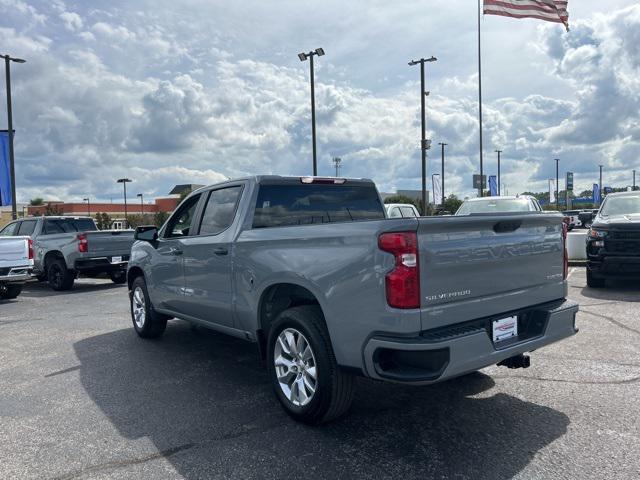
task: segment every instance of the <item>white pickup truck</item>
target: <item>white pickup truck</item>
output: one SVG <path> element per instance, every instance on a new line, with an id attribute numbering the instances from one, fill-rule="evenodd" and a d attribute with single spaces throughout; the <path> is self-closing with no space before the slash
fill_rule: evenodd
<path id="1" fill-rule="evenodd" d="M 33 246 L 32 241 L 29 237 L 25 236 L 10 237 L 6 236 L 0 236 L 0 300 L 14 299 L 21 293 L 23 285 L 30 278 L 34 263 L 33 256 Z"/>

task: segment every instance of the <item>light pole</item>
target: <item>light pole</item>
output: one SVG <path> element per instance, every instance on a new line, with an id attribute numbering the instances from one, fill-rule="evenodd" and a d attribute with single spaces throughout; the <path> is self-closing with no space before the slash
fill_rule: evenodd
<path id="1" fill-rule="evenodd" d="M 137 196 L 138 197 L 140 198 L 141 206 L 141 215 L 144 216 L 144 210 L 143 195 L 142 193 L 138 193 Z"/>
<path id="2" fill-rule="evenodd" d="M 441 189 L 442 197 L 441 201 L 443 206 L 444 206 L 446 196 L 445 193 L 445 147 L 449 144 L 441 142 L 439 144 L 441 147 Z"/>
<path id="3" fill-rule="evenodd" d="M 338 177 L 339 175 L 339 171 L 341 167 L 341 165 L 342 159 L 339 157 L 335 157 L 334 156 L 333 161 L 335 168 L 335 176 Z"/>
<path id="4" fill-rule="evenodd" d="M 633 183 L 632 190 L 635 191 L 636 189 L 636 171 L 634 168 L 633 173 Z"/>
<path id="5" fill-rule="evenodd" d="M 312 126 L 312 140 L 313 162 L 313 175 L 317 177 L 317 159 L 316 142 L 315 107 L 315 92 L 314 69 L 314 56 L 324 56 L 325 52 L 322 48 L 318 48 L 307 53 L 298 53 L 299 60 L 305 62 L 308 58 L 310 62 L 310 73 L 311 95 L 311 104 Z"/>
<path id="6" fill-rule="evenodd" d="M 497 184 L 498 196 L 502 195 L 501 194 L 501 156 L 502 150 L 494 150 L 497 154 Z"/>
<path id="7" fill-rule="evenodd" d="M 130 182 L 132 182 L 133 181 L 127 178 L 121 178 L 117 180 L 117 183 L 121 183 L 123 184 L 124 192 L 124 206 L 125 212 L 124 227 L 127 228 L 128 226 L 128 222 L 127 218 L 128 214 L 127 209 L 127 201 L 126 184 Z"/>
<path id="8" fill-rule="evenodd" d="M 88 198 L 84 198 L 83 201 L 87 202 L 87 212 L 89 217 L 91 216 L 90 205 L 90 199 Z"/>
<path id="9" fill-rule="evenodd" d="M 436 57 L 432 56 L 428 59 L 422 58 L 418 61 L 413 60 L 409 62 L 408 66 L 420 65 L 421 81 L 421 89 L 420 93 L 421 101 L 421 144 L 422 166 L 422 204 L 423 210 L 422 214 L 426 215 L 427 208 L 426 197 L 426 179 L 427 165 L 426 161 L 427 151 L 430 147 L 431 142 L 426 139 L 426 109 L 425 100 L 429 92 L 425 91 L 425 63 L 438 61 Z"/>
<path id="10" fill-rule="evenodd" d="M 560 211 L 559 210 L 559 162 L 560 160 L 556 158 L 555 160 L 556 164 L 556 187 L 555 191 L 556 203 L 556 210 Z"/>
<path id="11" fill-rule="evenodd" d="M 600 196 L 600 200 L 599 204 L 601 205 L 603 196 L 602 185 L 602 173 L 603 165 L 599 165 L 599 186 Z"/>
<path id="12" fill-rule="evenodd" d="M 17 219 L 16 188 L 15 175 L 15 165 L 13 139 L 14 135 L 12 113 L 11 87 L 10 68 L 10 62 L 21 63 L 25 63 L 25 60 L 18 58 L 11 57 L 7 54 L 3 55 L 0 55 L 0 58 L 4 58 L 5 62 L 7 101 L 8 129 L 9 147 L 10 175 L 12 202 L 12 220 Z"/>

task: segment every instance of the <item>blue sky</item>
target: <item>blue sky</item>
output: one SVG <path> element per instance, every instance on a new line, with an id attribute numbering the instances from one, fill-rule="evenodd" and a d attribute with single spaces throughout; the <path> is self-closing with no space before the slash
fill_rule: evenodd
<path id="1" fill-rule="evenodd" d="M 471 194 L 470 177 L 478 168 L 476 26 L 474 0 L 342 1 L 262 1 L 160 0 L 95 2 L 0 0 L 0 43 L 2 51 L 28 60 L 12 69 L 18 191 L 19 201 L 41 196 L 48 199 L 117 198 L 122 194 L 114 180 L 124 175 L 133 179 L 132 194 L 165 195 L 174 183 L 212 183 L 223 178 L 256 173 L 309 174 L 311 162 L 308 64 L 299 62 L 296 53 L 322 46 L 328 54 L 316 62 L 319 174 L 331 174 L 331 157 L 343 157 L 343 175 L 373 178 L 383 190 L 420 187 L 419 68 L 406 66 L 409 59 L 433 55 L 439 60 L 428 67 L 428 131 L 434 143 L 447 142 L 447 190 L 462 196 Z M 503 149 L 502 178 L 510 193 L 546 189 L 546 179 L 555 176 L 554 156 L 561 158 L 561 171 L 574 170 L 576 189 L 588 188 L 597 178 L 598 163 L 605 165 L 605 185 L 629 186 L 633 167 L 640 170 L 640 6 L 631 1 L 608 1 L 570 1 L 571 32 L 556 24 L 488 16 L 482 19 L 485 128 L 485 172 L 495 174 L 495 148 Z M 438 150 L 431 153 L 429 172 L 441 170 Z M 4 101 L 0 110 L 0 129 L 5 120 Z"/>

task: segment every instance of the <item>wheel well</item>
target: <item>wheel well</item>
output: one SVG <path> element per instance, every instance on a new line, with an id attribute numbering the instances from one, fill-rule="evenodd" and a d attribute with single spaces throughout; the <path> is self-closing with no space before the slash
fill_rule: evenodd
<path id="1" fill-rule="evenodd" d="M 277 284 L 269 287 L 263 293 L 259 305 L 258 311 L 259 329 L 257 333 L 257 337 L 260 354 L 262 358 L 266 358 L 266 341 L 271 324 L 282 311 L 295 306 L 304 305 L 320 305 L 314 294 L 307 289 L 298 285 L 292 284 Z"/>
<path id="2" fill-rule="evenodd" d="M 63 255 L 60 251 L 48 251 L 44 258 L 44 266 L 45 272 L 47 271 L 49 262 L 53 261 L 51 260 L 59 259 L 66 263 L 66 262 Z"/>
<path id="3" fill-rule="evenodd" d="M 144 277 L 144 275 L 143 270 L 139 267 L 134 267 L 130 268 L 127 274 L 127 280 L 129 291 L 131 288 L 132 283 L 135 279 L 136 278 L 140 276 Z"/>

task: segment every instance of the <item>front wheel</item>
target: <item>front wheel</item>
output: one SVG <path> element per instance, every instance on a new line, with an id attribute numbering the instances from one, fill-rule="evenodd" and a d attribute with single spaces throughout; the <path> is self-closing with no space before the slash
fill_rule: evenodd
<path id="1" fill-rule="evenodd" d="M 18 297 L 22 290 L 23 286 L 19 284 L 8 284 L 0 283 L 0 299 L 7 300 L 14 299 Z"/>
<path id="2" fill-rule="evenodd" d="M 587 286 L 591 288 L 601 288 L 605 286 L 605 279 L 603 278 L 599 278 L 594 276 L 589 268 L 588 267 L 586 272 L 587 282 Z"/>
<path id="3" fill-rule="evenodd" d="M 308 424 L 315 425 L 333 420 L 346 412 L 351 404 L 354 392 L 354 380 L 353 376 L 340 370 L 337 364 L 321 311 L 317 306 L 298 306 L 286 310 L 279 315 L 270 328 L 268 342 L 268 366 L 271 379 L 276 396 L 288 414 L 296 420 Z"/>
<path id="4" fill-rule="evenodd" d="M 135 330 L 138 335 L 143 338 L 157 338 L 163 335 L 166 328 L 168 317 L 155 311 L 149 298 L 145 280 L 141 276 L 134 279 L 132 283 L 130 294 L 130 301 L 132 321 Z"/>

